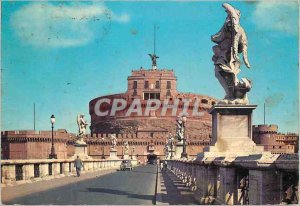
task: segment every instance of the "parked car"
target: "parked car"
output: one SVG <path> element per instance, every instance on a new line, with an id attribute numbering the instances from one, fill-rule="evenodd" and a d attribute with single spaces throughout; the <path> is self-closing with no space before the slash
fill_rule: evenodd
<path id="1" fill-rule="evenodd" d="M 120 166 L 120 170 L 125 170 L 130 169 L 128 170 L 133 170 L 131 160 L 123 160 Z"/>

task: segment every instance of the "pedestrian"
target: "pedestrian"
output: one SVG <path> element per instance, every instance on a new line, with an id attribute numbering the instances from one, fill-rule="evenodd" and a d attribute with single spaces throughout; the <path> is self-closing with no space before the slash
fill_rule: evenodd
<path id="1" fill-rule="evenodd" d="M 162 171 L 163 167 L 164 162 L 162 160 L 160 163 L 160 168 Z"/>
<path id="2" fill-rule="evenodd" d="M 164 170 L 168 169 L 167 168 L 167 161 L 164 161 Z"/>
<path id="3" fill-rule="evenodd" d="M 76 160 L 75 158 L 74 166 L 76 169 L 77 176 L 79 177 L 80 175 L 81 167 L 82 169 L 83 165 L 82 161 L 79 157 L 78 155 Z"/>

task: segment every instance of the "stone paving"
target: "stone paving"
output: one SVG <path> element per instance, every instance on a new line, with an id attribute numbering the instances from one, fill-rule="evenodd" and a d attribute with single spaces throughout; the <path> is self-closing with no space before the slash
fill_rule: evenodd
<path id="1" fill-rule="evenodd" d="M 157 193 L 155 199 L 155 190 L 156 166 L 152 165 L 147 165 L 134 168 L 133 172 L 129 171 L 121 172 L 116 172 L 116 169 L 110 169 L 87 173 L 83 174 L 79 177 L 75 176 L 63 177 L 18 185 L 6 187 L 2 188 L 2 203 L 7 204 L 104 204 L 123 205 L 127 204 L 132 205 L 147 204 L 168 205 L 196 205 L 197 203 L 193 197 L 193 193 L 172 173 L 168 170 L 159 170 L 157 181 Z"/>
<path id="2" fill-rule="evenodd" d="M 45 191 L 59 187 L 67 185 L 71 183 L 78 183 L 78 182 L 98 177 L 111 173 L 116 171 L 116 168 L 112 169 L 108 169 L 92 172 L 86 173 L 82 173 L 80 177 L 78 177 L 74 174 L 71 176 L 64 177 L 62 178 L 60 177 L 52 179 L 48 179 L 32 183 L 28 183 L 12 186 L 2 187 L 1 192 L 1 203 L 6 202 L 16 198 L 22 197 L 28 195 L 39 192 Z"/>
<path id="3" fill-rule="evenodd" d="M 63 177 L 56 179 L 41 181 L 35 183 L 25 184 L 3 188 L 3 196 L 2 203 L 7 204 L 36 205 L 151 205 L 155 203 L 155 187 L 157 172 L 156 166 L 152 165 L 142 165 L 133 168 L 133 171 L 118 171 L 114 170 L 100 171 L 92 174 L 90 173 L 85 174 L 78 178 L 76 177 Z"/>

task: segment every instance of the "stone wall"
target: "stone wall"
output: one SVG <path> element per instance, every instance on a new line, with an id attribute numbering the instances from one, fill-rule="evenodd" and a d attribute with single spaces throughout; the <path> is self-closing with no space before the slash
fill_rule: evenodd
<path id="1" fill-rule="evenodd" d="M 2 159 L 47 159 L 50 153 L 51 145 L 51 139 L 49 135 L 50 131 L 38 131 L 34 132 L 30 131 L 26 132 L 27 131 L 18 132 L 20 131 L 7 131 L 2 133 Z M 122 146 L 126 140 L 129 143 L 130 149 L 129 155 L 134 154 L 141 163 L 147 162 L 148 155 L 152 154 L 157 156 L 157 158 L 164 158 L 164 149 L 166 141 L 168 137 L 168 131 L 160 130 L 154 132 L 153 130 L 138 130 L 138 132 L 134 134 L 130 133 L 121 134 L 117 134 L 117 154 L 119 158 L 122 158 Z M 111 145 L 110 138 L 111 133 L 98 133 L 100 134 L 86 135 L 84 138 L 88 145 L 88 154 L 96 159 L 106 158 L 110 157 L 110 149 Z M 54 147 L 59 159 L 65 159 L 73 156 L 75 151 L 74 144 L 75 135 L 70 133 L 63 133 L 55 132 L 54 139 Z M 203 136 L 189 136 L 187 143 L 187 150 L 190 156 L 196 156 L 196 154 L 203 151 L 203 147 L 207 146 L 210 142 L 210 139 L 208 135 L 201 135 Z M 208 129 L 202 131 L 203 134 L 207 134 Z"/>

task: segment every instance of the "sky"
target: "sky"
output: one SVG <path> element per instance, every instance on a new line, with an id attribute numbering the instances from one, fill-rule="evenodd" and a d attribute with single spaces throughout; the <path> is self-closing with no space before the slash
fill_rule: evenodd
<path id="1" fill-rule="evenodd" d="M 214 75 L 214 66 L 212 60 L 212 43 L 209 37 L 218 32 L 224 23 L 226 16 L 221 1 L 213 2 L 163 2 L 157 1 L 135 2 L 16 2 L 2 2 L 2 51 L 2 75 L 1 88 L 2 95 L 1 130 L 24 130 L 33 129 L 33 104 L 36 104 L 36 130 L 51 130 L 50 117 L 53 113 L 56 117 L 55 128 L 64 128 L 71 132 L 77 132 L 76 114 L 86 114 L 86 120 L 90 122 L 88 105 L 90 100 L 103 95 L 126 92 L 127 79 L 132 69 L 151 68 L 151 63 L 148 53 L 153 53 L 153 27 L 157 24 L 156 53 L 160 57 L 157 61 L 158 68 L 173 69 L 178 79 L 178 90 L 184 92 L 200 93 L 220 99 L 224 97 L 224 91 Z M 243 64 L 238 78 L 246 77 L 252 80 L 253 87 L 248 95 L 250 103 L 258 106 L 254 113 L 253 124 L 263 124 L 263 105 L 266 104 L 266 124 L 279 124 L 279 132 L 298 132 L 299 112 L 298 86 L 299 82 L 298 65 L 298 5 L 297 1 L 267 2 L 252 2 L 230 2 L 233 6 L 241 11 L 241 24 L 247 33 L 248 41 L 248 53 L 251 69 L 247 69 Z"/>

